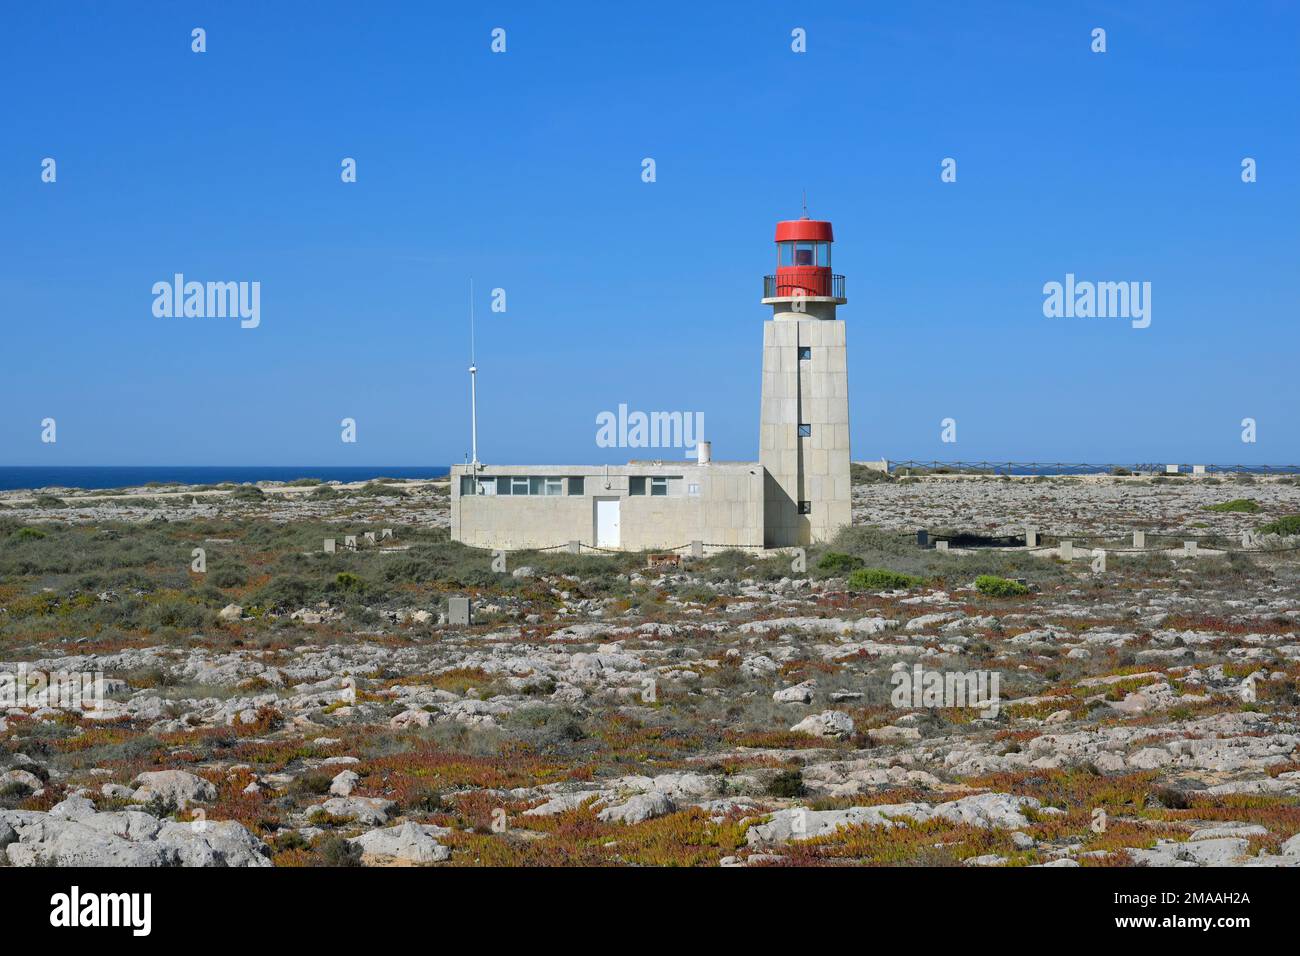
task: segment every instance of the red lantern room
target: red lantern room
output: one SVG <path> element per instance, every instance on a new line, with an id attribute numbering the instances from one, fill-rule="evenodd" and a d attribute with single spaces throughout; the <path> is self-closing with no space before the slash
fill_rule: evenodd
<path id="1" fill-rule="evenodd" d="M 777 222 L 775 238 L 777 249 L 776 275 L 765 277 L 764 299 L 805 298 L 844 300 L 844 277 L 832 274 L 831 248 L 834 240 L 831 221 L 802 219 Z"/>

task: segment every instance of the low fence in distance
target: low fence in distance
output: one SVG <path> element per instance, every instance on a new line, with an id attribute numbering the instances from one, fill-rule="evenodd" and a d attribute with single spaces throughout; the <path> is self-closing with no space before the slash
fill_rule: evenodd
<path id="1" fill-rule="evenodd" d="M 1275 465 L 1156 463 L 1084 463 L 1052 462 L 891 460 L 887 462 L 889 472 L 896 475 L 919 474 L 975 474 L 1023 476 L 1080 475 L 1227 475 L 1246 474 L 1256 476 L 1285 475 L 1300 475 L 1300 465 Z"/>

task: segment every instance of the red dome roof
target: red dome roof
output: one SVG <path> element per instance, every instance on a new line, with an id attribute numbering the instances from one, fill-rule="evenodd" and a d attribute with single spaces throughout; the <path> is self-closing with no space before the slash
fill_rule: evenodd
<path id="1" fill-rule="evenodd" d="M 827 221 L 804 219 L 777 222 L 775 241 L 820 241 L 833 242 L 832 223 Z"/>

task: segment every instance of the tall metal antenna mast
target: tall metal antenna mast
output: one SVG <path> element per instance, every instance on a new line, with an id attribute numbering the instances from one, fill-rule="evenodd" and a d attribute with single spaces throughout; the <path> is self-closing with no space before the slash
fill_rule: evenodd
<path id="1" fill-rule="evenodd" d="M 480 466 L 477 454 L 476 388 L 475 334 L 473 280 L 470 276 L 469 283 L 469 306 L 471 325 L 471 363 L 469 367 L 471 382 L 471 421 L 472 443 L 472 457 L 471 466 L 475 472 Z"/>

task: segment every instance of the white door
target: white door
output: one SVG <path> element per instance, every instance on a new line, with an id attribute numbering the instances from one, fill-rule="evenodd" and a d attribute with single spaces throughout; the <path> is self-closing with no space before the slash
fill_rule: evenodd
<path id="1" fill-rule="evenodd" d="M 596 499 L 596 546 L 604 548 L 618 548 L 620 544 L 620 501 L 616 499 Z"/>

